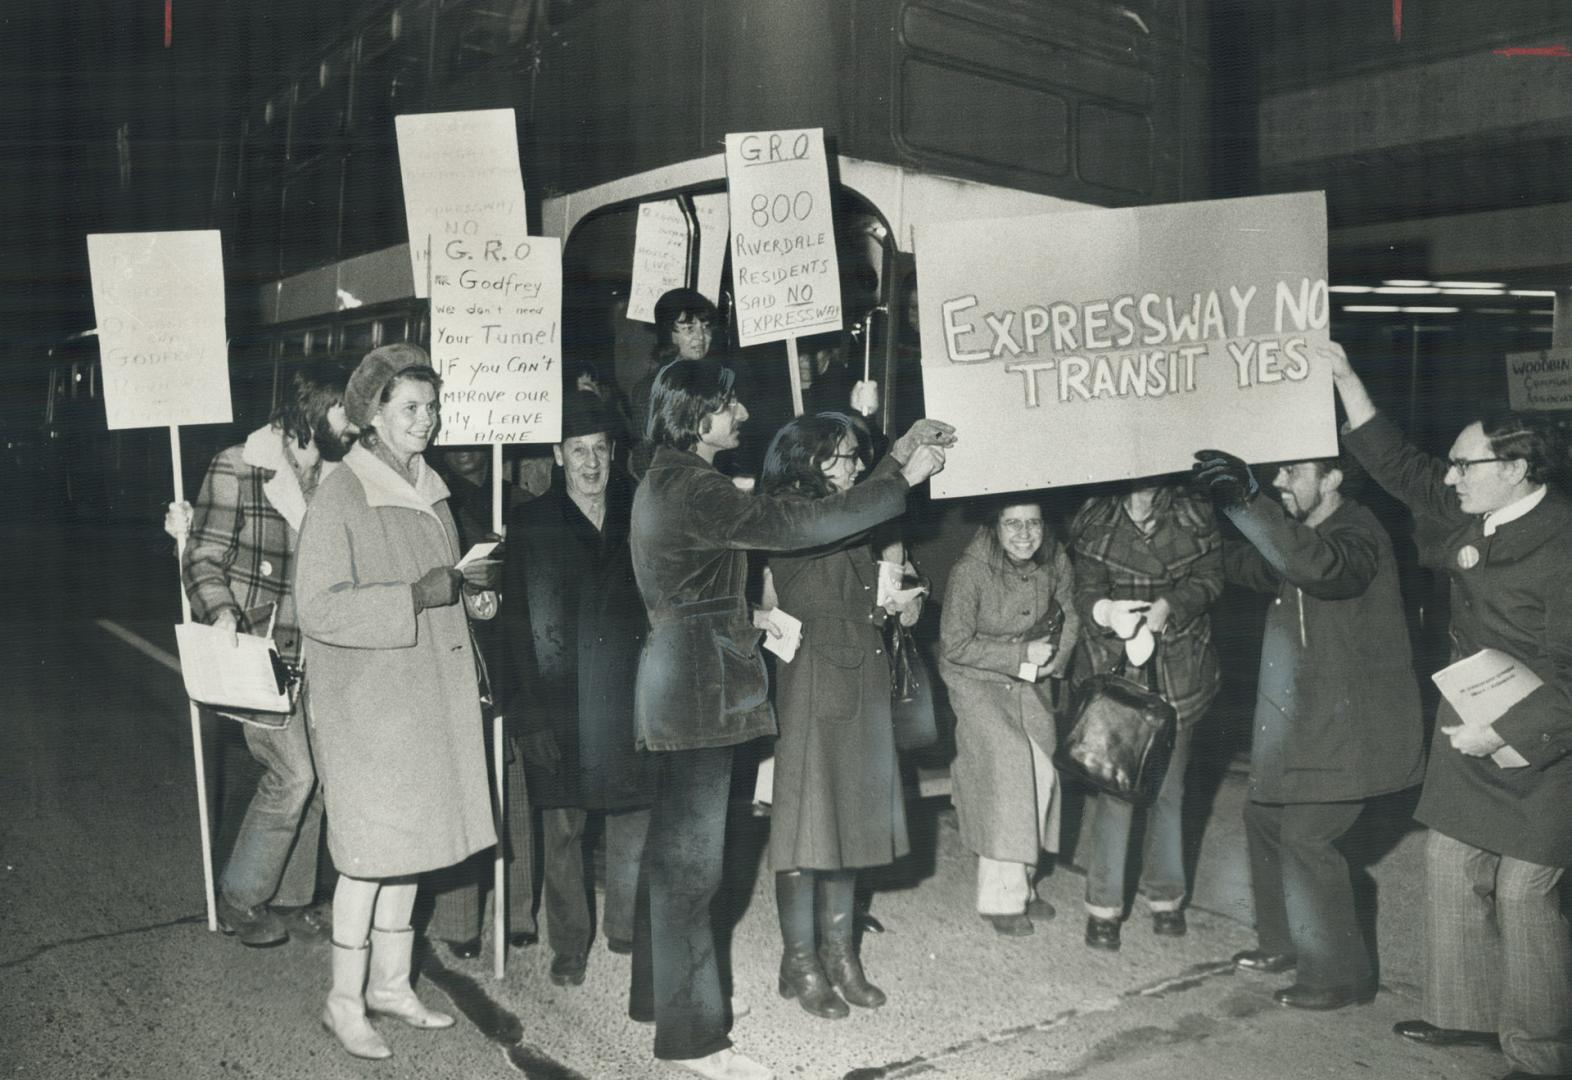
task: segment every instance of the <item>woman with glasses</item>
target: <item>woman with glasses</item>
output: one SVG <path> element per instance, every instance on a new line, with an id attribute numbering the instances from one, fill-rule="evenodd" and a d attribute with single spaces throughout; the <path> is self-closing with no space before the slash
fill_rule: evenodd
<path id="1" fill-rule="evenodd" d="M 891 718 L 891 677 L 881 629 L 892 615 L 910 627 L 921 613 L 921 595 L 904 605 L 877 603 L 879 570 L 867 532 L 806 551 L 770 556 L 773 605 L 803 622 L 803 642 L 793 661 L 776 664 L 778 724 L 770 846 L 783 948 L 778 986 L 783 997 L 795 997 L 808 1013 L 833 1020 L 847 1016 L 849 1003 L 871 1009 L 885 1003 L 885 994 L 865 978 L 854 939 L 854 891 L 857 868 L 888 864 L 910 851 Z M 842 414 L 828 413 L 794 419 L 775 435 L 767 451 L 761 475 L 762 494 L 793 502 L 808 502 L 850 490 L 864 469 L 863 451 L 853 424 Z"/>
<path id="2" fill-rule="evenodd" d="M 1058 790 L 1051 758 L 1057 739 L 1049 679 L 1064 675 L 1081 622 L 1073 607 L 1073 574 L 1063 546 L 1046 531 L 1041 505 L 1034 501 L 1009 501 L 997 506 L 953 567 L 942 604 L 940 669 L 957 718 L 953 787 L 962 841 L 978 858 L 975 908 L 1001 936 L 1022 936 L 1033 933 L 1031 914 L 1050 919 L 1054 910 L 1044 901 L 1032 902 L 1032 881 L 1040 851 L 1058 851 Z"/>
<path id="3" fill-rule="evenodd" d="M 1377 482 L 1413 512 L 1420 564 L 1449 577 L 1451 659 L 1458 662 L 1489 648 L 1518 663 L 1539 685 L 1491 720 L 1465 723 L 1445 697 L 1440 701 L 1422 793 L 1413 817 L 1426 826 L 1424 922 L 1427 941 L 1422 1017 L 1397 1023 L 1394 1033 L 1431 1046 L 1499 1045 L 1517 1077 L 1572 1075 L 1572 942 L 1561 906 L 1561 879 L 1572 855 L 1572 595 L 1572 503 L 1548 484 L 1566 469 L 1565 445 L 1547 419 L 1489 410 L 1458 433 L 1445 459 L 1431 458 L 1409 445 L 1395 425 L 1377 410 L 1340 346 L 1318 350 L 1330 369 L 1349 424 L 1344 443 Z"/>
<path id="4" fill-rule="evenodd" d="M 1185 772 L 1193 730 L 1216 696 L 1221 679 L 1208 610 L 1223 590 L 1222 540 L 1210 504 L 1192 497 L 1181 485 L 1141 481 L 1121 494 L 1093 497 L 1077 512 L 1070 529 L 1076 569 L 1076 606 L 1090 631 L 1081 637 L 1075 680 L 1119 667 L 1126 658 L 1155 664 L 1156 688 L 1177 712 L 1178 733 L 1171 761 L 1154 803 L 1145 809 L 1145 845 L 1139 889 L 1151 914 L 1154 934 L 1179 937 L 1188 931 L 1182 904 L 1187 893 L 1181 830 Z M 1099 794 L 1091 808 L 1087 863 L 1085 944 L 1095 949 L 1118 950 L 1124 909 L 1127 850 L 1136 809 L 1130 802 Z"/>
<path id="5" fill-rule="evenodd" d="M 634 439 L 643 439 L 648 421 L 651 393 L 656 374 L 668 363 L 677 359 L 702 360 L 710 355 L 719 315 L 715 304 L 697 290 L 686 288 L 670 289 L 659 297 L 654 308 L 656 342 L 646 374 L 634 385 L 631 398 Z"/>

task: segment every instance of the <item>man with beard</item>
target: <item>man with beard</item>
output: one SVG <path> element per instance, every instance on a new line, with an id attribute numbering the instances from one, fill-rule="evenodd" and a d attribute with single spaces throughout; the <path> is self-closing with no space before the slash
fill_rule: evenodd
<path id="1" fill-rule="evenodd" d="M 194 509 L 187 503 L 171 504 L 165 530 L 178 534 L 189 531 L 182 572 L 194 619 L 237 633 L 271 634 L 283 662 L 298 665 L 301 649 L 291 582 L 301 520 L 322 478 L 343 458 L 353 440 L 343 403 L 350 368 L 334 364 L 297 369 L 269 424 L 253 432 L 244 443 L 221 451 L 211 462 Z M 323 810 L 299 697 L 289 715 L 225 713 L 241 721 L 248 748 L 263 771 L 218 884 L 217 915 L 221 928 L 248 946 L 264 947 L 287 942 L 290 933 L 276 909 L 293 910 L 296 931 L 317 940 L 327 937 L 325 919 L 312 908 Z"/>
<path id="2" fill-rule="evenodd" d="M 1237 954 L 1233 963 L 1242 970 L 1275 974 L 1297 966 L 1296 981 L 1274 995 L 1282 1006 L 1327 1010 L 1372 998 L 1377 984 L 1356 913 L 1348 865 L 1338 845 L 1371 799 L 1418 785 L 1423 774 L 1420 705 L 1391 541 L 1371 511 L 1343 494 L 1353 464 L 1339 457 L 1280 465 L 1273 482 L 1280 501 L 1257 497 L 1259 488 L 1246 463 L 1219 450 L 1197 452 L 1196 482 L 1246 538 L 1225 542 L 1224 563 L 1227 580 L 1272 596 L 1262 645 L 1253 733 L 1249 799 L 1244 810 L 1259 948 Z"/>

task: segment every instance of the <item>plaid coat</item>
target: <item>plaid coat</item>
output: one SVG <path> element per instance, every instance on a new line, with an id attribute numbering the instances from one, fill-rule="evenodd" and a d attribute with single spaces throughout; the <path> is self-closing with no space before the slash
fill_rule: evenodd
<path id="1" fill-rule="evenodd" d="M 1076 604 L 1084 629 L 1077 649 L 1075 679 L 1078 683 L 1096 672 L 1109 671 L 1119 658 L 1123 643 L 1093 622 L 1092 609 L 1101 598 L 1153 601 L 1167 596 L 1172 612 L 1156 652 L 1158 689 L 1176 710 L 1182 728 L 1196 723 L 1218 693 L 1220 674 L 1208 610 L 1223 590 L 1222 540 L 1210 505 L 1174 491 L 1170 501 L 1161 494 L 1156 509 L 1160 523 L 1149 538 L 1129 519 L 1120 497 L 1096 497 L 1080 509 L 1071 525 L 1076 581 Z"/>
<path id="2" fill-rule="evenodd" d="M 274 604 L 278 605 L 272 637 L 284 661 L 297 663 L 301 650 L 290 586 L 292 548 L 307 503 L 283 449 L 283 432 L 269 425 L 252 433 L 244 444 L 224 449 L 212 461 L 193 509 L 193 526 L 184 552 L 184 580 L 194 619 L 210 624 L 223 611 L 235 611 L 241 632 L 260 632 L 266 628 Z M 324 461 L 321 474 L 324 478 L 335 466 Z"/>

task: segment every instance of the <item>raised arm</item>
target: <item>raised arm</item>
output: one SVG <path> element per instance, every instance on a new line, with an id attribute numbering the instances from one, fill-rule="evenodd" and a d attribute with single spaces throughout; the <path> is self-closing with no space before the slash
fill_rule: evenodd
<path id="1" fill-rule="evenodd" d="M 1225 562 L 1230 578 L 1262 591 L 1275 592 L 1279 576 L 1307 593 L 1322 600 L 1349 599 L 1363 594 L 1376 576 L 1380 552 L 1378 539 L 1367 530 L 1351 524 L 1331 524 L 1321 532 L 1292 518 L 1273 499 L 1259 498 L 1229 507 L 1224 511 L 1258 552 L 1256 561 L 1235 550 L 1245 545 L 1230 544 L 1225 551 Z M 1267 588 L 1257 583 L 1272 582 Z"/>

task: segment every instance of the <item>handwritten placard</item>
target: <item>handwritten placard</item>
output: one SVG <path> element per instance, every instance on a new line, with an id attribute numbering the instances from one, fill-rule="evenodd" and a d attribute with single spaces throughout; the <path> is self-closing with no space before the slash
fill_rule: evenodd
<path id="1" fill-rule="evenodd" d="M 627 318 L 653 323 L 655 302 L 666 292 L 685 285 L 690 236 L 688 224 L 676 199 L 639 204 Z M 699 227 L 698 291 L 715 303 L 719 302 L 721 274 L 728 240 L 729 222 L 726 193 L 693 196 L 694 211 Z"/>
<path id="2" fill-rule="evenodd" d="M 228 423 L 232 418 L 229 383 L 222 254 L 219 231 L 179 231 L 147 233 L 91 234 L 87 239 L 108 426 L 110 430 L 187 424 Z"/>
<path id="3" fill-rule="evenodd" d="M 1510 405 L 1516 411 L 1572 410 L 1572 349 L 1553 350 L 1507 354 L 1506 365 Z"/>
<path id="4" fill-rule="evenodd" d="M 518 155 L 515 114 L 512 108 L 455 112 L 399 115 L 395 119 L 415 294 L 418 298 L 430 295 L 427 251 L 452 238 L 499 235 L 511 228 L 526 228 L 526 205 Z"/>
<path id="5" fill-rule="evenodd" d="M 731 232 L 732 269 L 740 343 L 748 346 L 842 328 L 842 310 L 834 225 L 822 128 L 727 134 L 725 140 Z"/>
<path id="6" fill-rule="evenodd" d="M 935 496 L 950 497 L 1140 477 L 1189 470 L 1196 449 L 1218 447 L 1256 462 L 1328 456 L 1337 452 L 1330 371 L 1312 360 L 1314 347 L 1328 341 L 1325 202 L 1320 192 L 919 226 L 916 233 L 924 387 L 928 415 L 958 424 L 961 439 L 933 484 Z"/>
<path id="7" fill-rule="evenodd" d="M 507 231 L 448 239 L 432 248 L 432 362 L 443 381 L 441 445 L 560 441 L 562 283 L 560 241 L 554 237 L 528 237 L 522 222 Z"/>

